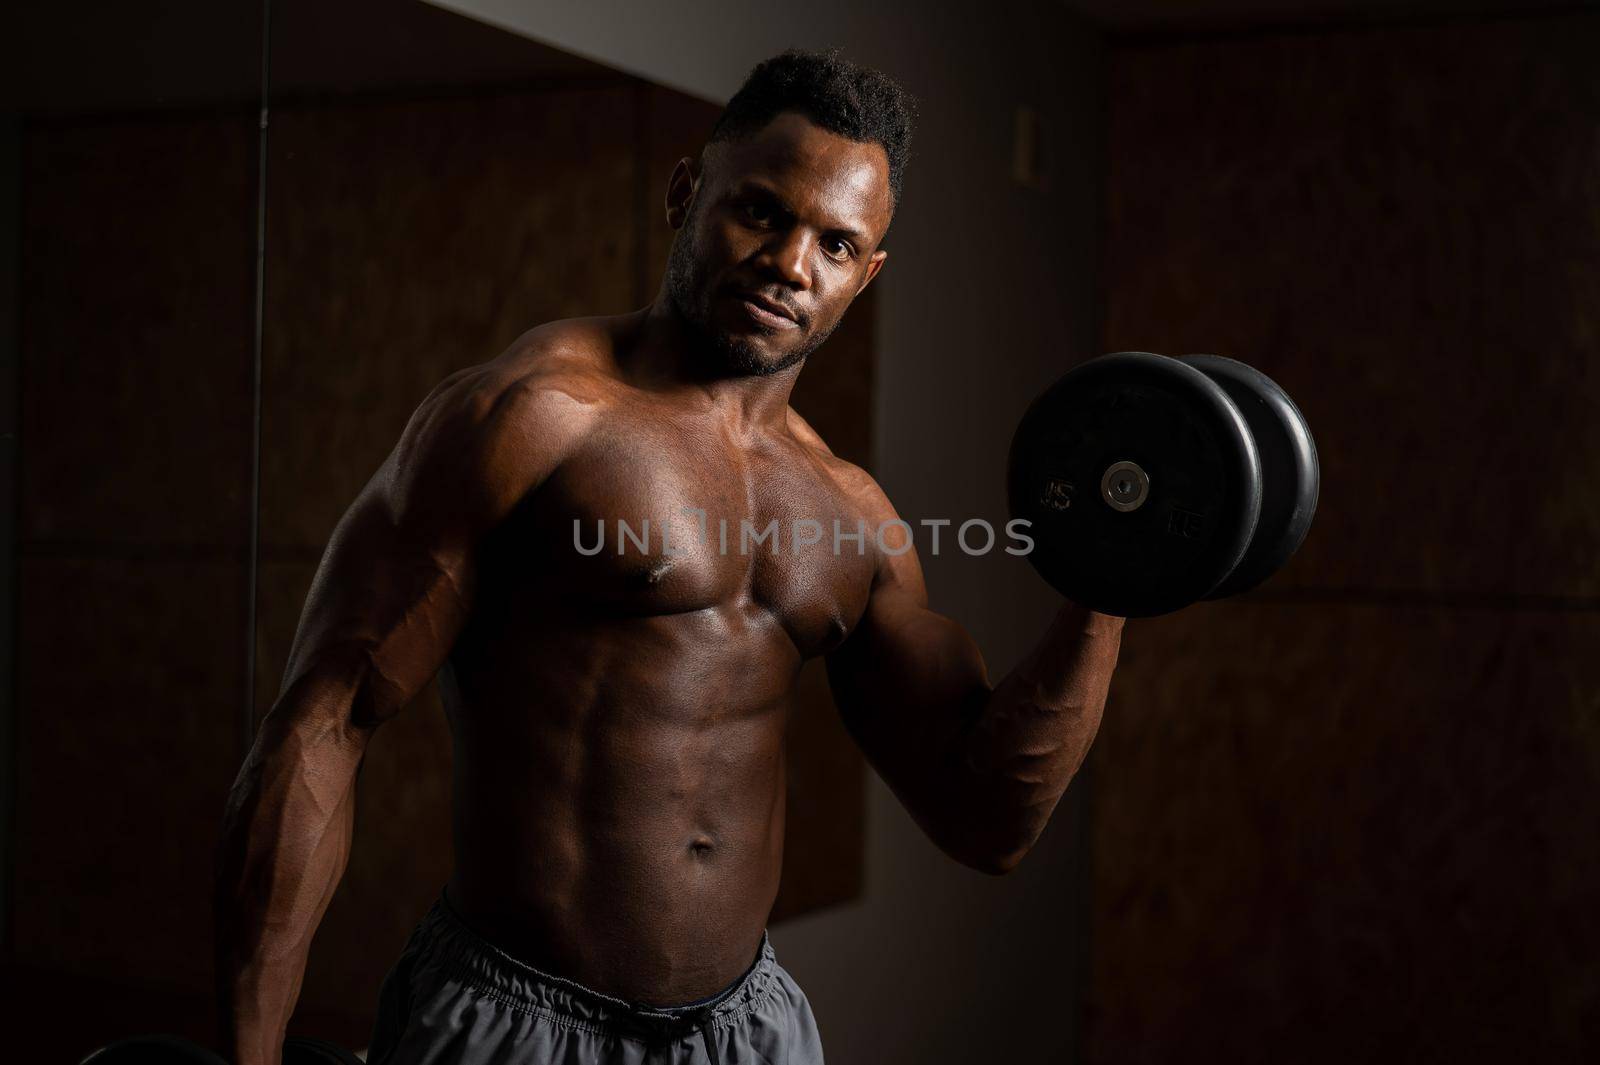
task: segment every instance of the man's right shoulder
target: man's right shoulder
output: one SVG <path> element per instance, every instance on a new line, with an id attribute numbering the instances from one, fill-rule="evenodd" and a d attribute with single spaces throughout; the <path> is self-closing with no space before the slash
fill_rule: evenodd
<path id="1" fill-rule="evenodd" d="M 503 411 L 507 417 L 523 417 L 571 406 L 598 408 L 607 404 L 617 394 L 619 382 L 615 374 L 611 333 L 600 319 L 572 319 L 549 323 L 527 331 L 498 356 L 486 362 L 459 370 L 443 380 L 428 399 Z"/>
<path id="2" fill-rule="evenodd" d="M 558 434 L 583 427 L 610 406 L 620 390 L 612 354 L 612 335 L 603 318 L 558 320 L 527 331 L 495 359 L 454 372 L 439 383 L 419 409 L 435 408 L 452 421 L 464 422 L 491 433 L 533 431 Z"/>
<path id="3" fill-rule="evenodd" d="M 543 325 L 522 335 L 504 353 L 487 362 L 458 370 L 439 382 L 415 411 L 393 455 L 400 469 L 422 473 L 430 482 L 442 478 L 492 484 L 494 494 L 519 493 L 548 476 L 574 449 L 612 405 L 619 390 L 610 353 L 609 335 L 599 320 L 577 319 Z"/>

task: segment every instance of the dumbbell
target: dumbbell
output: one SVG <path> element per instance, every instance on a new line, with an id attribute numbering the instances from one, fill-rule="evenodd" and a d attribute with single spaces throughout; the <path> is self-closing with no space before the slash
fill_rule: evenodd
<path id="1" fill-rule="evenodd" d="M 228 1065 L 223 1058 L 189 1040 L 174 1035 L 146 1035 L 118 1041 L 96 1051 L 82 1060 L 81 1065 Z M 360 1065 L 360 1059 L 350 1052 L 331 1043 L 309 1037 L 290 1037 L 284 1041 L 282 1057 L 283 1065 Z"/>
<path id="2" fill-rule="evenodd" d="M 1028 557 L 1038 572 L 1067 598 L 1101 612 L 1127 617 L 1150 617 L 1174 611 L 1197 601 L 1234 595 L 1260 584 L 1280 568 L 1302 544 L 1315 513 L 1320 479 L 1316 449 L 1309 427 L 1290 397 L 1267 376 L 1236 360 L 1206 354 L 1174 358 L 1143 352 L 1120 352 L 1089 360 L 1067 373 L 1029 406 L 1013 438 L 1008 463 L 1008 499 L 1013 519 L 1027 519 L 1035 544 Z"/>

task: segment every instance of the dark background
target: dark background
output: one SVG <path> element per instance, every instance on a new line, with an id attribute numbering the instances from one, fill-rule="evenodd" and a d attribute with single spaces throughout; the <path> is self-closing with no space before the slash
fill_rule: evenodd
<path id="1" fill-rule="evenodd" d="M 1600 327 L 1600 14 L 1439 4 L 1002 4 L 856 16 L 822 3 L 808 26 L 771 29 L 695 13 L 667 28 L 552 4 L 460 3 L 546 44 L 410 0 L 274 0 L 270 34 L 255 4 L 25 5 L 8 14 L 0 246 L 6 639 L 4 969 L 9 1028 L 29 1059 L 70 1061 L 103 1039 L 154 1029 L 209 1033 L 209 863 L 222 802 L 252 725 L 271 704 L 306 585 L 331 527 L 433 383 L 544 320 L 639 307 L 655 289 L 669 236 L 656 210 L 672 160 L 699 148 L 729 77 L 787 43 L 834 43 L 898 76 L 924 99 L 923 125 L 885 276 L 804 374 L 794 402 L 838 451 L 871 467 L 907 516 L 1001 516 L 999 460 L 1027 397 L 1099 350 L 1217 351 L 1258 365 L 1293 393 L 1317 433 L 1325 477 L 1318 521 L 1300 556 L 1257 593 L 1131 626 L 1100 740 L 1035 855 L 1001 881 L 954 868 L 917 835 L 844 741 L 815 677 L 796 732 L 791 832 L 774 942 L 816 1005 L 831 1061 L 1579 1061 L 1599 1049 L 1600 666 L 1594 650 L 1600 437 L 1592 423 Z M 362 1045 L 380 976 L 448 870 L 445 730 L 431 693 L 378 739 L 364 771 L 353 862 L 316 943 L 296 1027 Z M 1038 635 L 1052 598 L 1024 566 L 956 557 L 926 559 L 936 604 L 971 627 L 999 675 Z"/>
<path id="2" fill-rule="evenodd" d="M 1600 259 L 1600 17 L 1584 16 L 1132 44 L 1111 54 L 1103 348 L 1181 352 L 1201 343 L 1257 365 L 1295 395 L 1319 437 L 1324 504 L 1301 556 L 1258 595 L 1130 627 L 1124 668 L 1095 758 L 1090 1059 L 1164 1060 L 1195 1040 L 1226 1060 L 1253 1059 L 1263 1047 L 1299 1046 L 1297 1061 L 1582 1060 L 1600 1048 L 1600 851 L 1600 622 L 1596 581 Z"/>

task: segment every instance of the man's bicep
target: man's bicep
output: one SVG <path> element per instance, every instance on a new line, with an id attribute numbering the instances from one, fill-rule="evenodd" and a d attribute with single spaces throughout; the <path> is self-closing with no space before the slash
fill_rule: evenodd
<path id="1" fill-rule="evenodd" d="M 842 722 L 874 770 L 928 836 L 938 842 L 952 815 L 949 807 L 950 759 L 960 750 L 957 741 L 969 716 L 986 694 L 981 657 L 961 627 L 933 612 L 901 590 L 891 590 L 875 597 L 855 632 L 828 659 L 829 677 Z"/>
<path id="2" fill-rule="evenodd" d="M 968 703 L 987 692 L 985 665 L 974 641 L 958 623 L 928 608 L 919 569 L 911 555 L 910 564 L 887 569 L 875 586 L 862 618 L 845 642 L 827 658 L 828 673 L 835 701 L 848 730 L 877 769 L 892 784 L 915 765 L 927 766 L 930 750 L 941 747 L 957 727 Z"/>
<path id="3" fill-rule="evenodd" d="M 429 531 L 397 522 L 390 504 L 369 484 L 341 519 L 321 560 L 305 602 L 284 679 L 285 694 L 310 674 L 322 674 L 334 687 L 352 686 L 350 713 L 362 723 L 375 724 L 399 710 L 430 680 L 449 652 L 470 608 L 471 553 L 464 544 L 448 542 Z"/>

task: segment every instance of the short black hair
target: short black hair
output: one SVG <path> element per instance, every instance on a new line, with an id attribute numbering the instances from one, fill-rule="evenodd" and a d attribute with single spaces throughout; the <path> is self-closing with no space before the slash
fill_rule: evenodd
<path id="1" fill-rule="evenodd" d="M 881 144 L 888 158 L 891 209 L 899 204 L 916 114 L 916 99 L 883 73 L 859 66 L 843 58 L 836 48 L 820 52 L 790 49 L 757 65 L 727 105 L 712 130 L 708 143 L 736 140 L 759 131 L 783 111 L 799 112 L 822 128 L 856 142 Z"/>

